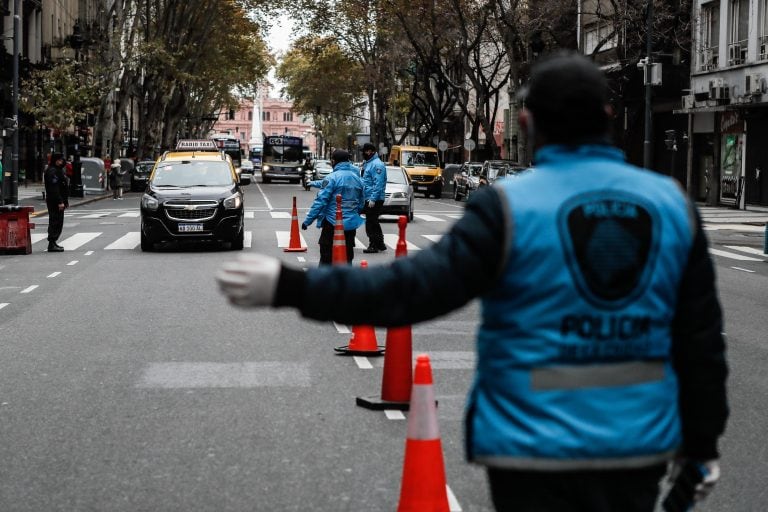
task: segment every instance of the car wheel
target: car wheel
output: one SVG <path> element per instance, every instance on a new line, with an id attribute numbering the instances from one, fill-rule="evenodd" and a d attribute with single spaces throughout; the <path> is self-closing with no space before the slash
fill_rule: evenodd
<path id="1" fill-rule="evenodd" d="M 271 183 L 271 179 L 266 177 L 262 177 L 262 181 L 264 184 L 268 184 Z"/>
<path id="2" fill-rule="evenodd" d="M 150 252 L 154 250 L 154 244 L 151 242 L 149 240 L 146 236 L 143 231 L 141 231 L 140 236 L 140 243 L 141 251 L 144 252 Z"/>
<path id="3" fill-rule="evenodd" d="M 244 229 L 241 229 L 238 235 L 232 240 L 231 245 L 231 249 L 234 250 L 242 250 L 244 246 Z"/>
<path id="4" fill-rule="evenodd" d="M 443 188 L 442 186 L 438 186 L 433 192 L 434 197 L 438 199 L 442 198 L 442 194 Z"/>

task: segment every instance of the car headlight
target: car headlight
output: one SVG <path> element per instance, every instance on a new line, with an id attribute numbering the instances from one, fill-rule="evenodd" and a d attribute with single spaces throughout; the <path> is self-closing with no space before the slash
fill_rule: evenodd
<path id="1" fill-rule="evenodd" d="M 268 165 L 263 165 L 262 168 L 262 170 L 267 171 L 271 169 L 272 168 Z"/>
<path id="2" fill-rule="evenodd" d="M 141 207 L 153 211 L 157 210 L 159 206 L 159 202 L 153 197 L 147 194 L 143 194 L 141 201 Z"/>
<path id="3" fill-rule="evenodd" d="M 231 196 L 227 198 L 223 201 L 223 204 L 226 209 L 239 209 L 242 205 L 242 197 L 240 193 L 236 193 Z"/>
<path id="4" fill-rule="evenodd" d="M 407 197 L 406 193 L 402 192 L 395 192 L 390 196 L 394 199 L 400 199 L 405 198 Z"/>

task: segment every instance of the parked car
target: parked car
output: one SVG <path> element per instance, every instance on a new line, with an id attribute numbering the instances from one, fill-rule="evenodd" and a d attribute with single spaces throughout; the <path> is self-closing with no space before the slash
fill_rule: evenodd
<path id="1" fill-rule="evenodd" d="M 480 175 L 479 182 L 479 186 L 492 185 L 496 180 L 505 178 L 509 176 L 514 176 L 529 169 L 529 168 L 511 160 L 486 160 L 483 164 Z"/>
<path id="2" fill-rule="evenodd" d="M 130 176 L 130 191 L 143 191 L 146 187 L 150 174 L 155 162 L 152 160 L 143 160 L 136 163 L 133 169 L 129 172 Z"/>
<path id="3" fill-rule="evenodd" d="M 414 192 L 411 180 L 405 169 L 399 166 L 386 166 L 387 176 L 387 181 L 385 191 L 385 199 L 381 214 L 405 215 L 409 223 L 414 217 Z"/>
<path id="4" fill-rule="evenodd" d="M 333 171 L 333 169 L 329 160 L 316 160 L 314 164 L 314 180 L 321 180 Z"/>
<path id="5" fill-rule="evenodd" d="M 253 180 L 254 168 L 254 164 L 249 160 L 241 160 L 240 174 L 240 178 L 241 184 L 250 184 Z"/>
<path id="6" fill-rule="evenodd" d="M 446 164 L 443 170 L 443 177 L 446 183 L 453 185 L 455 177 L 458 175 L 462 166 L 461 164 Z"/>
<path id="7" fill-rule="evenodd" d="M 460 171 L 454 176 L 454 200 L 459 201 L 463 198 L 469 198 L 470 194 L 479 187 L 481 172 L 484 164 L 480 162 L 465 162 L 461 167 Z"/>

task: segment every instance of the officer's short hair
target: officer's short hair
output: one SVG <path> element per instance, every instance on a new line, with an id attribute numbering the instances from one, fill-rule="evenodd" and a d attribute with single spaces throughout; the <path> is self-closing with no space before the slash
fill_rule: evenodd
<path id="1" fill-rule="evenodd" d="M 607 137 L 610 120 L 605 108 L 609 101 L 609 89 L 605 75 L 594 63 L 582 55 L 568 51 L 560 51 L 539 61 L 532 69 L 529 82 L 521 92 L 521 98 L 534 118 L 534 130 L 544 136 L 549 143 L 576 143 Z"/>
<path id="2" fill-rule="evenodd" d="M 342 149 L 336 149 L 332 154 L 331 158 L 334 162 L 338 163 L 342 162 L 346 162 L 350 160 L 350 156 L 348 152 Z"/>

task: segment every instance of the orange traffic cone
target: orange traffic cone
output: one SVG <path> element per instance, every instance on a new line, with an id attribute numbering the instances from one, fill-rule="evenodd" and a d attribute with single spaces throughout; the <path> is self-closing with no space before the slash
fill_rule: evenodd
<path id="1" fill-rule="evenodd" d="M 343 219 L 341 203 L 342 203 L 342 196 L 338 193 L 336 196 L 336 215 L 333 239 L 332 258 L 332 265 L 348 265 L 345 233 L 344 232 Z"/>
<path id="2" fill-rule="evenodd" d="M 419 355 L 415 366 L 413 387 L 411 397 L 411 408 L 407 422 L 407 434 L 404 463 L 398 512 L 448 512 L 449 508 L 444 463 L 438 425 L 430 361 L 428 355 Z"/>
<path id="3" fill-rule="evenodd" d="M 356 397 L 356 405 L 373 410 L 408 410 L 411 395 L 412 379 L 412 331 L 411 326 L 389 327 L 386 336 L 381 397 Z M 398 220 L 399 234 L 395 255 L 397 257 L 407 257 L 407 245 L 405 239 L 405 228 L 407 224 L 406 216 L 400 216 Z"/>
<path id="4" fill-rule="evenodd" d="M 293 199 L 292 218 L 291 223 L 289 247 L 284 248 L 284 252 L 306 252 L 308 247 L 302 247 L 301 242 L 297 212 L 296 199 L 294 195 Z"/>
<path id="5" fill-rule="evenodd" d="M 372 356 L 380 356 L 384 354 L 384 347 L 377 344 L 375 329 L 371 326 L 366 325 L 364 326 L 353 326 L 352 331 L 352 336 L 347 346 L 337 347 L 333 349 L 341 355 Z M 367 260 L 361 260 L 361 268 L 367 268 L 368 264 Z"/>

